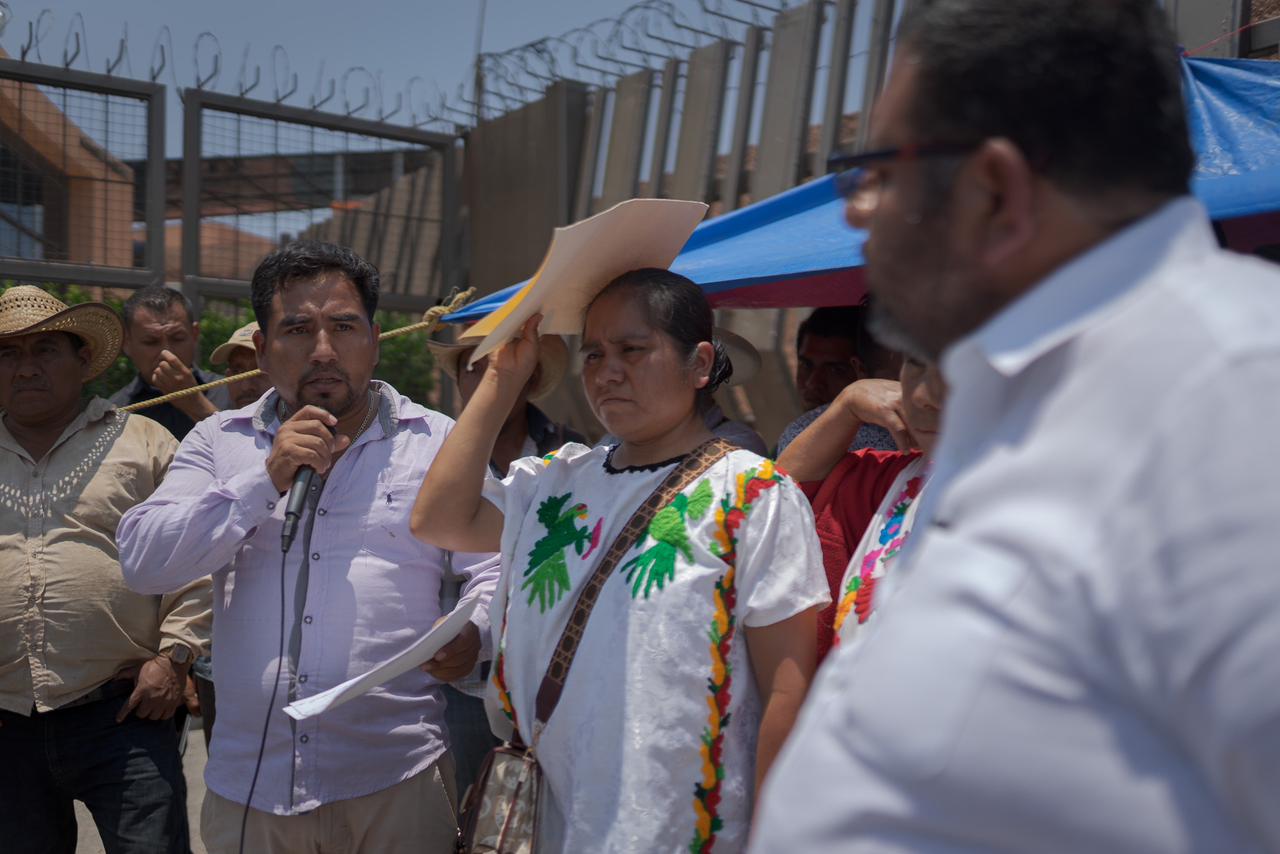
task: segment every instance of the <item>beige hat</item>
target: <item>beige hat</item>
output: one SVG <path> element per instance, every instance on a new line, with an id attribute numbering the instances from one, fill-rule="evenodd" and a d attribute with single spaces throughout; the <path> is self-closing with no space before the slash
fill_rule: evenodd
<path id="1" fill-rule="evenodd" d="M 210 363 L 216 365 L 227 363 L 231 351 L 238 347 L 246 348 L 256 353 L 256 348 L 253 341 L 253 334 L 260 328 L 255 321 L 244 325 L 235 331 L 227 341 L 215 348 L 210 356 Z"/>
<path id="2" fill-rule="evenodd" d="M 85 381 L 92 380 L 110 367 L 120 353 L 123 330 L 120 318 L 109 306 L 98 302 L 89 302 L 70 307 L 40 288 L 22 285 L 10 288 L 0 295 L 0 339 L 44 332 L 66 332 L 78 335 L 90 349 L 90 358 Z"/>
<path id="3" fill-rule="evenodd" d="M 475 334 L 482 339 L 471 359 L 482 357 L 517 335 L 525 322 L 536 313 L 543 316 L 538 328 L 542 334 L 579 335 L 587 306 L 606 285 L 620 275 L 639 268 L 668 268 L 708 210 L 706 203 L 668 199 L 629 199 L 582 221 L 555 229 L 548 249 L 536 274 L 501 306 L 475 324 Z"/>
<path id="4" fill-rule="evenodd" d="M 539 363 L 541 370 L 537 383 L 530 391 L 529 398 L 536 401 L 554 390 L 561 382 L 568 368 L 569 358 L 568 348 L 560 335 L 541 335 L 539 339 Z M 428 341 L 427 346 L 441 369 L 457 383 L 462 358 L 477 346 L 480 340 L 479 336 L 468 336 L 465 332 L 456 344 Z"/>

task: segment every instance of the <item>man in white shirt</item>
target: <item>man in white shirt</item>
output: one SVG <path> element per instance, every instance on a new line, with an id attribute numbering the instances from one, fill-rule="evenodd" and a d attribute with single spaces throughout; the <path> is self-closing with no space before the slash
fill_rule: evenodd
<path id="1" fill-rule="evenodd" d="M 843 159 L 868 171 L 844 178 L 851 222 L 870 229 L 868 280 L 893 343 L 939 357 L 951 390 L 933 480 L 900 569 L 876 595 L 880 616 L 859 640 L 828 658 L 794 732 L 762 794 L 753 851 L 978 851 L 1251 851 L 1280 849 L 1280 572 L 1280 463 L 1271 451 L 1280 409 L 1280 273 L 1263 263 L 1219 250 L 1202 206 L 1187 195 L 1191 163 L 1176 51 L 1158 5 L 1142 0 L 937 0 L 917 6 L 901 26 L 890 81 L 872 121 L 870 154 Z"/>

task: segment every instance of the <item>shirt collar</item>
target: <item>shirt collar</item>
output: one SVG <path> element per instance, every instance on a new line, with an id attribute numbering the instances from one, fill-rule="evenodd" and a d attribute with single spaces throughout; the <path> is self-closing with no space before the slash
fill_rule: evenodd
<path id="1" fill-rule="evenodd" d="M 1182 196 L 1057 269 L 967 337 L 953 344 L 943 355 L 943 372 L 953 382 L 964 361 L 978 357 L 1005 378 L 1016 376 L 1042 356 L 1077 337 L 1103 309 L 1132 292 L 1166 266 L 1213 250 L 1217 244 L 1203 206 L 1193 198 Z"/>
<path id="2" fill-rule="evenodd" d="M 124 413 L 117 413 L 116 405 L 103 398 L 95 396 L 82 408 L 75 419 L 66 426 L 53 447 L 56 448 L 69 438 L 90 425 L 109 417 L 124 417 Z M 0 417 L 0 446 L 26 457 L 26 452 L 13 438 Z"/>

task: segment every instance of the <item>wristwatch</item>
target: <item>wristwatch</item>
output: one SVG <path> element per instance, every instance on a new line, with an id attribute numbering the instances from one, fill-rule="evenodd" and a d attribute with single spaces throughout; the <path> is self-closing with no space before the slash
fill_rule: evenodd
<path id="1" fill-rule="evenodd" d="M 180 667 L 188 667 L 192 664 L 193 656 L 191 648 L 183 643 L 176 643 L 163 653 L 176 665 Z"/>

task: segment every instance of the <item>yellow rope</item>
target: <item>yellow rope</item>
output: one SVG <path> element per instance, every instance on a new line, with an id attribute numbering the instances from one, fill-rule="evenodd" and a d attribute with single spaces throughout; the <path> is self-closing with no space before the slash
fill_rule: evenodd
<path id="1" fill-rule="evenodd" d="M 379 341 L 420 331 L 430 331 L 439 324 L 441 318 L 460 309 L 469 302 L 474 293 L 473 287 L 454 295 L 447 304 L 435 306 L 427 310 L 419 322 L 381 333 Z M 203 384 L 166 394 L 156 398 L 117 408 L 123 412 L 132 412 L 166 403 L 176 399 L 195 394 L 232 383 L 261 375 L 263 371 L 257 369 Z"/>

